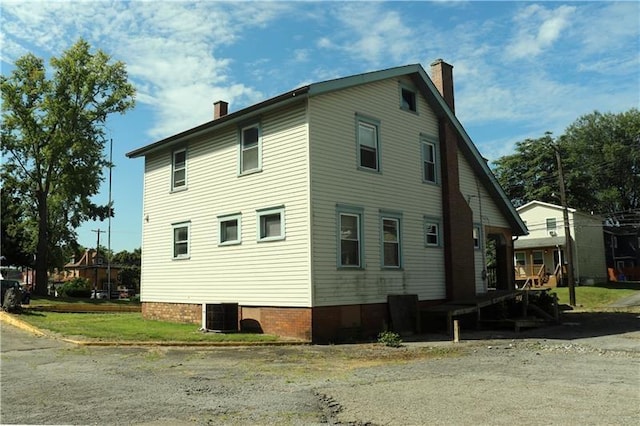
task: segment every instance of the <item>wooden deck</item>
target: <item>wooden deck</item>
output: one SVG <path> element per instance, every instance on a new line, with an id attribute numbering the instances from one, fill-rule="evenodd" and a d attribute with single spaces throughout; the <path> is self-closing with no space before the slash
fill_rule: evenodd
<path id="1" fill-rule="evenodd" d="M 523 311 L 526 315 L 527 308 L 528 292 L 533 291 L 547 291 L 550 289 L 530 289 L 526 290 L 492 290 L 485 294 L 479 295 L 475 298 L 467 300 L 457 300 L 423 308 L 420 311 L 420 317 L 445 317 L 447 327 L 447 331 L 450 336 L 453 334 L 453 327 L 454 319 L 463 315 L 476 313 L 478 322 L 482 321 L 481 312 L 482 308 L 496 305 L 511 300 L 519 299 L 524 301 Z M 516 324 L 516 330 L 522 325 Z"/>

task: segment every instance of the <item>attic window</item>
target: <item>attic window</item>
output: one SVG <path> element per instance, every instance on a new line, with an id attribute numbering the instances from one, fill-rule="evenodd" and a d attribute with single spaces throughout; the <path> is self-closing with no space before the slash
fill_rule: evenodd
<path id="1" fill-rule="evenodd" d="M 413 112 L 417 112 L 416 101 L 416 93 L 410 89 L 402 87 L 401 90 L 401 109 Z"/>

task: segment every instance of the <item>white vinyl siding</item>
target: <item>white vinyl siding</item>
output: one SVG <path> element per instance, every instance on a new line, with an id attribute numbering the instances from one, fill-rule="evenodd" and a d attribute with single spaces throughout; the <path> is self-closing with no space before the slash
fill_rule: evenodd
<path id="1" fill-rule="evenodd" d="M 442 217 L 442 189 L 436 185 L 425 185 L 422 181 L 422 161 L 418 146 L 421 135 L 427 135 L 438 142 L 438 121 L 424 98 L 419 93 L 416 101 L 419 114 L 410 114 L 399 108 L 398 78 L 383 81 L 317 96 L 310 99 L 309 116 L 310 129 L 311 187 L 313 211 L 312 256 L 314 280 L 314 306 L 324 306 L 365 303 L 386 303 L 388 294 L 418 294 L 420 300 L 437 300 L 445 298 L 444 250 L 425 247 L 424 232 L 424 216 Z M 362 207 L 361 222 L 364 248 L 360 268 L 336 268 L 337 232 L 339 228 L 339 217 L 336 213 L 336 202 Z M 382 173 L 365 173 L 353 167 L 358 161 L 354 128 L 354 115 L 380 118 L 379 136 L 381 143 L 380 162 Z M 381 268 L 383 255 L 380 215 L 381 211 L 402 211 L 401 228 L 401 268 Z"/>
<path id="2" fill-rule="evenodd" d="M 486 281 L 483 273 L 486 269 L 486 256 L 484 251 L 486 234 L 485 227 L 489 226 L 510 229 L 508 222 L 486 189 L 475 174 L 468 161 L 460 150 L 458 150 L 458 161 L 460 185 L 460 190 L 463 196 L 467 201 L 473 213 L 473 217 L 474 227 L 479 227 L 479 245 L 482 249 L 475 248 L 474 253 L 475 281 L 476 294 L 480 294 L 484 293 L 488 290 Z"/>
<path id="3" fill-rule="evenodd" d="M 215 135 L 190 139 L 188 164 L 189 170 L 189 190 L 170 194 L 165 189 L 171 171 L 170 155 L 165 152 L 148 155 L 145 161 L 143 243 L 143 266 L 142 301 L 180 303 L 211 303 L 236 302 L 246 306 L 280 306 L 311 307 L 311 289 L 309 271 L 309 222 L 307 130 L 305 104 L 300 102 L 277 112 L 264 113 L 260 116 L 262 148 L 262 172 L 238 177 L 238 133 L 241 126 L 230 124 L 216 130 Z M 273 244 L 257 242 L 257 210 L 270 206 L 286 206 L 286 239 Z M 190 219 L 190 260 L 186 262 L 166 262 L 171 257 L 166 253 L 172 244 L 171 224 L 185 220 Z M 242 244 L 219 245 L 219 217 L 231 213 L 243 215 L 239 238 Z"/>

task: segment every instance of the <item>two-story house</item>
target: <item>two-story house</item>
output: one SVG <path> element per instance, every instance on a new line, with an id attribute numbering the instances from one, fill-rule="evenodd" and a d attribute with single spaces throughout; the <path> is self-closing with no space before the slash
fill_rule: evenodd
<path id="1" fill-rule="evenodd" d="M 529 278 L 534 285 L 556 286 L 561 284 L 566 276 L 567 255 L 563 208 L 557 205 L 538 201 L 532 201 L 516 209 L 529 230 L 529 235 L 520 237 L 514 242 L 516 279 L 525 282 Z M 569 230 L 573 252 L 573 266 L 576 283 L 583 284 L 606 281 L 606 270 L 602 220 L 599 216 L 583 213 L 568 207 Z"/>
<path id="2" fill-rule="evenodd" d="M 514 289 L 512 236 L 526 234 L 525 226 L 454 113 L 452 66 L 440 60 L 432 63 L 433 82 L 420 65 L 409 65 L 306 85 L 230 114 L 226 102 L 216 102 L 212 121 L 127 153 L 130 158 L 145 157 L 143 212 L 141 299 L 144 317 L 201 323 L 208 305 L 237 304 L 238 320 L 257 324 L 264 332 L 316 341 L 331 341 L 345 329 L 358 330 L 364 335 L 374 335 L 389 324 L 388 296 L 393 295 L 415 295 L 422 306 L 472 297 L 487 292 L 484 244 L 490 238 L 497 243 L 499 288 Z"/>

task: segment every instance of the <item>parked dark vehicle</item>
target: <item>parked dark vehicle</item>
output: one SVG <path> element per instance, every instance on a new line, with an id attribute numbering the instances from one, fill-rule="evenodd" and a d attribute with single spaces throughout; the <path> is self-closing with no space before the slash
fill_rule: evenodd
<path id="1" fill-rule="evenodd" d="M 22 290 L 20 282 L 16 280 L 4 279 L 1 280 L 0 301 L 0 305 L 4 304 L 5 295 L 8 289 L 13 288 L 17 288 L 20 292 L 22 294 Z"/>

